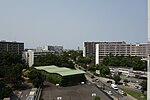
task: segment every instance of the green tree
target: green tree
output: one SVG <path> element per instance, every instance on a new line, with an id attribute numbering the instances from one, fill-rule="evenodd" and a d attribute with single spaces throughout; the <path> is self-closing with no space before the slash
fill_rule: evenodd
<path id="1" fill-rule="evenodd" d="M 128 83 L 130 81 L 126 79 L 125 78 L 123 82 Z"/>
<path id="2" fill-rule="evenodd" d="M 144 90 L 145 92 L 147 89 L 147 81 L 142 81 L 142 83 L 140 83 L 140 84 Z"/>
<path id="3" fill-rule="evenodd" d="M 22 67 L 21 69 L 22 64 L 17 64 L 15 65 L 10 66 L 12 67 L 7 67 L 8 69 L 7 70 L 7 74 L 5 74 L 5 81 L 10 84 L 11 84 L 15 87 L 19 87 L 23 85 L 22 84 L 23 81 L 21 75 L 22 77 Z"/>
<path id="4" fill-rule="evenodd" d="M 122 57 L 121 61 L 120 62 L 120 66 L 122 66 L 127 67 L 128 65 L 128 59 L 129 61 L 128 57 Z"/>
<path id="5" fill-rule="evenodd" d="M 60 67 L 62 66 L 65 67 L 63 66 L 70 68 L 74 68 L 74 64 L 73 64 L 71 60 L 70 62 L 69 56 L 67 54 L 61 55 L 57 55 L 50 53 L 49 53 L 44 56 L 39 56 L 35 58 L 35 62 L 34 66 L 40 66 L 55 65 Z"/>
<path id="6" fill-rule="evenodd" d="M 9 88 L 3 80 L 0 80 L 0 100 L 6 97 L 10 97 L 12 95 L 12 91 L 10 87 Z"/>
<path id="7" fill-rule="evenodd" d="M 118 84 L 119 83 L 121 79 L 119 75 L 114 74 L 113 78 L 115 82 L 115 84 Z"/>
<path id="8" fill-rule="evenodd" d="M 45 75 L 42 74 L 39 70 L 35 69 L 31 69 L 29 74 L 29 78 L 32 82 L 35 87 L 38 87 L 43 84 L 43 83 L 45 79 Z"/>
<path id="9" fill-rule="evenodd" d="M 16 65 L 17 63 L 24 64 L 25 64 L 24 60 L 22 60 L 22 57 L 14 53 L 6 52 L 4 52 L 0 54 L 1 58 L 0 56 L 0 64 L 2 65 L 6 65 L 11 66 L 12 64 Z"/>
<path id="10" fill-rule="evenodd" d="M 79 56 L 81 55 L 78 51 L 72 50 L 71 50 L 67 52 L 69 56 L 69 58 L 70 56 L 72 60 L 76 61 Z"/>
<path id="11" fill-rule="evenodd" d="M 61 85 L 62 78 L 59 76 L 57 76 L 49 74 L 47 77 L 48 77 L 49 82 L 56 84 L 60 84 Z"/>
<path id="12" fill-rule="evenodd" d="M 101 100 L 99 96 L 95 96 L 94 99 L 95 100 Z"/>
<path id="13" fill-rule="evenodd" d="M 97 66 L 100 71 L 100 75 L 105 77 L 105 76 L 110 74 L 110 70 L 109 67 L 102 64 L 98 65 Z"/>
<path id="14" fill-rule="evenodd" d="M 22 72 L 23 76 L 28 77 L 30 72 L 28 69 L 23 69 Z"/>
<path id="15" fill-rule="evenodd" d="M 146 70 L 147 66 L 146 68 L 146 61 L 142 61 L 141 58 L 142 57 L 132 56 L 128 55 L 130 56 L 122 56 L 124 55 L 118 56 L 119 55 L 114 56 L 111 54 L 107 55 L 109 56 L 104 57 L 103 61 L 102 62 L 104 65 L 109 66 L 107 65 L 117 67 L 121 66 L 124 67 L 131 67 L 135 70 Z"/>

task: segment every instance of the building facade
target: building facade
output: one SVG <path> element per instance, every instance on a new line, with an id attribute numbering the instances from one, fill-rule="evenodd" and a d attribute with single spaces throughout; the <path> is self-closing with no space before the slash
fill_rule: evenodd
<path id="1" fill-rule="evenodd" d="M 50 52 L 60 55 L 63 53 L 63 46 L 49 46 L 48 45 L 41 47 L 37 47 L 35 52 Z"/>
<path id="2" fill-rule="evenodd" d="M 30 67 L 32 67 L 34 64 L 34 50 L 28 50 L 24 52 L 22 56 L 23 56 L 24 60 L 25 60 L 27 65 Z"/>
<path id="3" fill-rule="evenodd" d="M 22 54 L 24 50 L 24 43 L 18 42 L 10 42 L 4 41 L 0 41 L 0 53 L 7 51 L 8 52 L 12 52 L 17 54 L 18 55 L 22 55 Z"/>
<path id="4" fill-rule="evenodd" d="M 125 42 L 84 42 L 83 51 L 84 49 L 83 54 L 83 56 L 86 57 L 94 56 L 95 58 L 96 64 L 99 64 L 99 61 L 103 59 L 103 58 L 111 53 L 112 54 L 115 56 L 117 55 L 120 56 L 122 55 L 127 56 L 138 56 L 143 58 L 148 56 L 146 55 L 149 54 L 150 54 L 150 45 L 148 43 L 142 44 L 128 44 Z"/>

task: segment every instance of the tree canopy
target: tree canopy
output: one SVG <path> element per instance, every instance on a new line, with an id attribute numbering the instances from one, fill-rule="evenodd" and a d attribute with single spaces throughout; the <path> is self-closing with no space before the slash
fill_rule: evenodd
<path id="1" fill-rule="evenodd" d="M 38 87 L 43 84 L 43 83 L 45 79 L 45 77 L 39 70 L 35 69 L 31 69 L 29 73 L 29 77 L 35 87 Z"/>
<path id="2" fill-rule="evenodd" d="M 109 67 L 102 64 L 98 65 L 95 66 L 100 70 L 100 75 L 106 77 L 106 75 L 110 75 L 110 71 Z"/>
<path id="3" fill-rule="evenodd" d="M 11 88 L 7 86 L 5 82 L 2 80 L 0 80 L 0 100 L 6 97 L 9 97 L 12 93 L 12 92 Z"/>
<path id="4" fill-rule="evenodd" d="M 74 64 L 72 62 L 69 58 L 69 56 L 63 55 L 57 55 L 50 53 L 44 56 L 39 56 L 35 58 L 35 62 L 34 66 L 42 66 L 51 65 L 55 65 L 61 67 L 61 66 L 64 67 L 74 68 Z"/>
<path id="5" fill-rule="evenodd" d="M 142 86 L 143 90 L 145 90 L 146 92 L 147 88 L 147 81 L 142 81 L 142 83 L 138 84 Z"/>
<path id="6" fill-rule="evenodd" d="M 3 90 L 0 90 L 1 94 L 0 92 L 0 97 L 6 97 L 10 95 L 11 91 L 11 88 L 8 87 L 8 83 L 9 85 L 9 86 L 17 88 L 21 86 L 23 81 L 22 78 L 22 69 L 25 68 L 25 63 L 22 59 L 22 57 L 14 53 L 4 52 L 2 53 L 0 53 L 0 78 L 4 79 L 3 80 L 3 81 L 0 81 L 1 82 L 0 85 L 1 86 L 3 86 L 3 88 L 0 88 Z M 4 92 L 1 92 L 2 91 Z M 7 96 L 6 95 L 7 93 Z"/>
<path id="7" fill-rule="evenodd" d="M 146 65 L 146 61 L 142 61 L 141 58 L 142 57 L 132 56 L 128 55 L 130 56 L 123 56 L 125 55 L 117 56 L 119 55 L 114 56 L 111 54 L 110 54 L 104 58 L 102 62 L 103 64 L 107 66 L 122 67 L 131 67 L 135 70 L 146 70 L 147 69 Z"/>
<path id="8" fill-rule="evenodd" d="M 115 82 L 115 84 L 118 84 L 119 83 L 121 79 L 119 75 L 114 74 L 113 78 Z"/>

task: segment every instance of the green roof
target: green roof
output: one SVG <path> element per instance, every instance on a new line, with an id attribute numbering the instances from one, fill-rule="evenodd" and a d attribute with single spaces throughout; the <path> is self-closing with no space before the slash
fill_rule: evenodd
<path id="1" fill-rule="evenodd" d="M 85 74 L 85 72 L 81 70 L 74 70 L 69 68 L 63 67 L 58 67 L 53 65 L 51 66 L 43 66 L 35 67 L 35 68 L 40 70 L 44 70 L 49 73 L 56 73 L 61 75 L 62 76 L 66 76 L 80 74 Z"/>

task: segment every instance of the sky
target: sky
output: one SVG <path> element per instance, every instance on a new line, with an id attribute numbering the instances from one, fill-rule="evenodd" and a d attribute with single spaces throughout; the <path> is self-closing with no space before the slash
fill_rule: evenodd
<path id="1" fill-rule="evenodd" d="M 67 49 L 76 49 L 79 47 L 82 49 L 83 42 L 88 41 L 125 41 L 128 43 L 147 43 L 147 0 L 0 0 L 0 40 L 24 42 L 26 48 L 35 48 L 39 46 L 48 45 L 60 45 Z"/>

